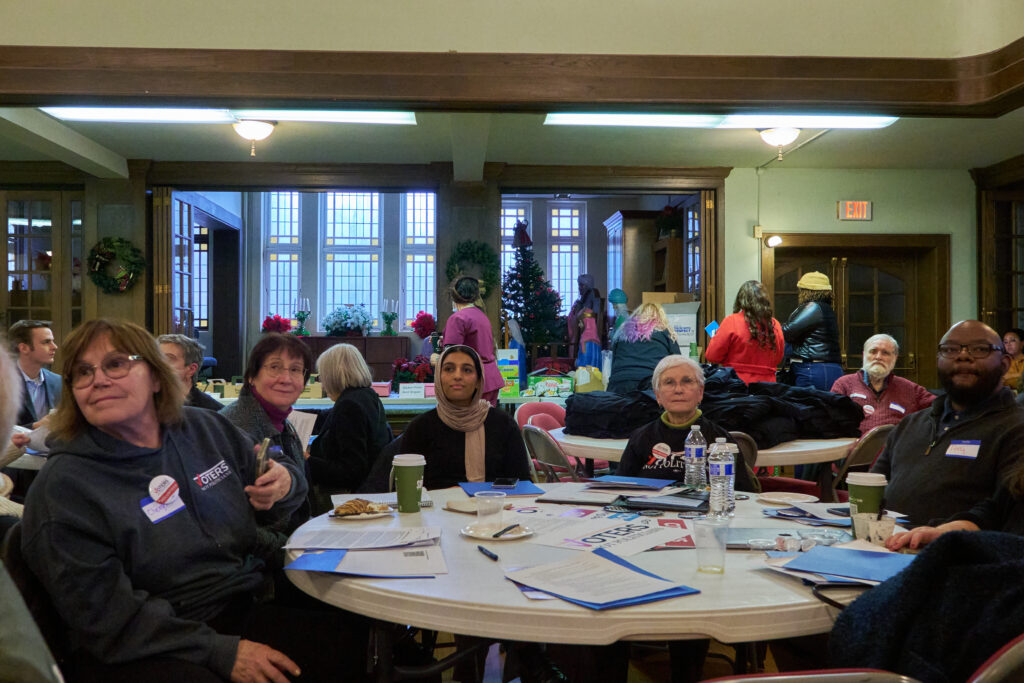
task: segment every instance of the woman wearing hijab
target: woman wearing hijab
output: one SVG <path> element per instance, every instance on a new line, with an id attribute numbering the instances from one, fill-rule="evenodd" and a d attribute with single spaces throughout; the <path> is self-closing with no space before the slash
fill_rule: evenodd
<path id="1" fill-rule="evenodd" d="M 441 354 L 435 369 L 435 389 L 437 408 L 417 416 L 401 435 L 403 452 L 423 454 L 425 458 L 424 485 L 426 489 L 447 488 L 465 482 L 493 481 L 497 477 L 513 477 L 525 480 L 530 476 L 525 447 L 514 419 L 502 410 L 481 399 L 483 380 L 482 364 L 475 350 L 467 345 L 447 346 Z"/>
<path id="2" fill-rule="evenodd" d="M 451 284 L 450 293 L 456 311 L 446 322 L 443 338 L 443 345 L 465 345 L 473 349 L 481 362 L 483 383 L 482 388 L 482 398 L 493 406 L 497 406 L 498 393 L 505 384 L 496 363 L 495 345 L 490 321 L 478 303 L 480 299 L 480 287 L 477 278 L 465 276 L 457 279 Z"/>
<path id="3" fill-rule="evenodd" d="M 773 316 L 771 304 L 762 284 L 758 281 L 750 280 L 741 285 L 734 302 L 734 313 L 726 317 L 710 342 L 705 355 L 708 362 L 734 368 L 737 375 L 744 383 L 757 382 L 775 382 L 777 365 L 782 361 L 784 354 L 784 339 L 781 325 Z"/>
<path id="4" fill-rule="evenodd" d="M 595 287 L 593 275 L 581 274 L 577 279 L 580 293 L 579 297 L 573 305 L 568 317 L 568 338 L 570 343 L 578 345 L 576 367 L 591 366 L 601 368 L 601 337 L 598 325 L 598 317 L 602 312 L 600 293 Z"/>

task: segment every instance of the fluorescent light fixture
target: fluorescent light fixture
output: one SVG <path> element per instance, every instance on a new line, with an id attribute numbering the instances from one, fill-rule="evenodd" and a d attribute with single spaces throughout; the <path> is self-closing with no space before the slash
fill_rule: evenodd
<path id="1" fill-rule="evenodd" d="M 666 114 L 548 113 L 544 125 L 634 126 L 693 128 L 734 128 L 757 129 L 775 128 L 848 129 L 866 129 L 886 127 L 897 121 L 897 117 L 872 116 L 824 115 L 733 114 L 729 115 Z"/>
<path id="2" fill-rule="evenodd" d="M 43 107 L 42 111 L 61 120 L 72 121 L 120 122 L 131 123 L 200 123 L 204 124 L 233 123 L 237 119 L 226 109 L 153 108 L 95 107 Z"/>
<path id="3" fill-rule="evenodd" d="M 391 111 L 295 110 L 230 110 L 238 119 L 250 119 L 336 123 L 357 123 L 399 125 L 417 125 L 415 112 Z"/>
<path id="4" fill-rule="evenodd" d="M 625 126 L 654 127 L 699 128 L 715 128 L 721 120 L 722 116 L 714 115 L 681 115 L 635 114 L 564 113 L 550 113 L 546 115 L 545 125 Z"/>
<path id="5" fill-rule="evenodd" d="M 416 125 L 415 113 L 398 111 L 295 110 L 244 110 L 176 108 L 102 107 L 45 107 L 42 111 L 60 120 L 133 123 L 194 123 L 207 124 L 230 123 L 248 119 L 337 123 L 354 123 L 408 125 Z"/>
<path id="6" fill-rule="evenodd" d="M 897 117 L 872 116 L 818 115 L 788 115 L 743 114 L 725 116 L 718 128 L 754 128 L 758 129 L 775 128 L 820 129 L 873 129 L 886 127 L 897 121 Z"/>

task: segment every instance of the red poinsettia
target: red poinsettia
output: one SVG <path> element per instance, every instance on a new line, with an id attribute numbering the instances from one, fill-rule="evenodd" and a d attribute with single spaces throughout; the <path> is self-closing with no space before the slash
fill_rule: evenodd
<path id="1" fill-rule="evenodd" d="M 411 361 L 405 358 L 398 358 L 393 363 L 393 378 L 392 385 L 394 391 L 398 391 L 398 385 L 402 383 L 430 383 L 434 382 L 433 371 L 427 356 L 418 355 Z"/>
<path id="2" fill-rule="evenodd" d="M 291 328 L 291 319 L 283 318 L 279 315 L 267 316 L 262 323 L 262 332 L 288 332 Z"/>
<path id="3" fill-rule="evenodd" d="M 412 327 L 415 333 L 422 339 L 424 339 L 436 330 L 436 323 L 434 317 L 430 314 L 424 311 L 420 311 L 414 320 Z"/>

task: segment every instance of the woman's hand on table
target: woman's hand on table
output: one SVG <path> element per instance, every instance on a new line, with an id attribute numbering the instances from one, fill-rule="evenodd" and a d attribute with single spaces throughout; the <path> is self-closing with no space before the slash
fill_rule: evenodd
<path id="1" fill-rule="evenodd" d="M 980 527 L 964 519 L 943 524 L 937 527 L 923 526 L 904 532 L 893 534 L 886 542 L 886 547 L 893 552 L 906 546 L 912 549 L 917 549 L 931 542 L 948 531 L 961 530 L 977 531 Z"/>
<path id="2" fill-rule="evenodd" d="M 241 639 L 239 644 L 235 662 L 230 676 L 233 683 L 264 683 L 268 681 L 275 683 L 289 683 L 289 679 L 282 672 L 295 676 L 299 676 L 301 672 L 297 664 L 284 654 L 266 645 L 249 640 Z"/>
<path id="3" fill-rule="evenodd" d="M 291 489 L 292 482 L 290 473 L 287 469 L 275 461 L 271 459 L 268 471 L 256 479 L 254 483 L 244 488 L 253 507 L 258 510 L 268 510 L 279 500 L 286 496 Z"/>

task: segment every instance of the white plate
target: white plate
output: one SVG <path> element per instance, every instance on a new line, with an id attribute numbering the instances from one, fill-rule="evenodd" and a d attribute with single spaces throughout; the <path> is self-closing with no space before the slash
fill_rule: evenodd
<path id="1" fill-rule="evenodd" d="M 353 515 L 338 516 L 332 512 L 328 515 L 330 519 L 342 521 L 359 521 L 379 518 L 392 515 L 394 512 L 370 512 Z"/>
<path id="2" fill-rule="evenodd" d="M 778 505 L 790 505 L 794 503 L 809 503 L 818 502 L 819 498 L 811 495 L 792 492 L 768 492 L 759 494 L 759 500 L 765 502 Z"/>
<path id="3" fill-rule="evenodd" d="M 460 529 L 460 533 L 464 536 L 476 539 L 490 541 L 505 541 L 514 540 L 527 537 L 535 533 L 531 528 L 521 525 L 517 528 L 504 534 L 497 538 L 493 538 L 494 531 L 479 532 L 473 525 L 469 525 Z"/>

